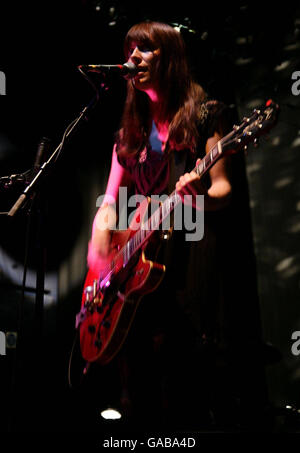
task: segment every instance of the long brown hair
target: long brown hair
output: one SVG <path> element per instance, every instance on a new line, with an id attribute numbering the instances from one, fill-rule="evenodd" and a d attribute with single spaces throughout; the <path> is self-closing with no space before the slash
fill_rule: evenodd
<path id="1" fill-rule="evenodd" d="M 160 48 L 160 57 L 156 68 L 160 89 L 164 96 L 164 101 L 160 115 L 161 120 L 169 122 L 169 142 L 171 147 L 179 149 L 186 148 L 194 149 L 198 138 L 198 131 L 197 124 L 201 113 L 201 106 L 206 94 L 201 86 L 194 82 L 189 69 L 184 42 L 180 33 L 172 27 L 164 23 L 147 21 L 137 24 L 130 28 L 125 38 L 124 45 L 125 59 L 129 57 L 130 43 L 135 42 L 144 44 L 153 49 Z M 119 150 L 128 154 L 136 153 L 149 136 L 151 129 L 151 121 L 148 95 L 142 91 L 135 89 L 130 79 L 127 85 L 127 96 L 121 121 L 121 132 L 119 136 Z"/>

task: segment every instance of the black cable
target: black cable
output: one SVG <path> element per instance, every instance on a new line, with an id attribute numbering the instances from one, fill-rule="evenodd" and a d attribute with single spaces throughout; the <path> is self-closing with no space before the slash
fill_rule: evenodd
<path id="1" fill-rule="evenodd" d="M 79 340 L 79 332 L 78 329 L 75 333 L 75 335 L 71 349 L 68 364 L 68 384 L 70 389 L 74 389 L 75 388 L 75 384 L 73 383 L 72 374 L 72 365 L 76 359 L 74 356 L 75 350 L 77 348 L 75 347 L 79 345 L 80 338 Z M 79 376 L 79 381 L 77 382 L 77 386 L 82 384 L 89 370 L 91 364 L 87 362 L 83 362 L 81 355 L 80 354 L 80 359 L 82 363 L 82 367 L 78 371 L 77 369 L 77 373 Z M 73 368 L 75 373 L 76 373 L 75 366 L 76 368 L 76 363 Z M 78 369 L 78 365 L 77 363 L 77 367 Z"/>

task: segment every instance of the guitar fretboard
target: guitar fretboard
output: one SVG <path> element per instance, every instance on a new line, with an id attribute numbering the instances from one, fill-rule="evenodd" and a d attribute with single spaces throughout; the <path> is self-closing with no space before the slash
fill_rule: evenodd
<path id="1" fill-rule="evenodd" d="M 181 203 L 181 198 L 177 193 L 175 189 L 157 208 L 153 214 L 143 222 L 138 230 L 122 248 L 104 271 L 105 279 L 101 279 L 107 281 L 112 274 L 116 265 L 117 261 L 121 258 L 123 262 L 123 266 L 126 266 L 129 261 L 132 257 L 150 237 L 154 231 L 158 230 L 160 226 L 174 210 L 179 203 Z M 219 141 L 200 162 L 193 170 L 201 177 L 212 167 L 219 158 L 222 153 L 222 148 L 221 141 Z"/>
<path id="2" fill-rule="evenodd" d="M 202 176 L 209 168 L 213 166 L 220 156 L 222 152 L 221 139 L 205 156 L 201 161 L 198 166 L 195 167 L 194 171 L 200 176 Z"/>

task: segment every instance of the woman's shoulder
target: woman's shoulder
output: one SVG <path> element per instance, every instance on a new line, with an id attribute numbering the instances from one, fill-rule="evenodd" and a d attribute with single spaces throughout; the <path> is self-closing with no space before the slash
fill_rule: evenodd
<path id="1" fill-rule="evenodd" d="M 215 99 L 208 98 L 203 101 L 202 107 L 203 111 L 203 119 L 200 123 L 207 131 L 209 136 L 214 134 L 215 131 L 219 132 L 222 135 L 231 129 L 231 116 L 230 109 L 227 104 L 222 101 Z"/>
<path id="2" fill-rule="evenodd" d="M 210 98 L 206 98 L 203 103 L 203 105 L 207 110 L 209 115 L 220 115 L 220 114 L 225 112 L 228 111 L 228 107 L 224 102 L 217 99 Z"/>

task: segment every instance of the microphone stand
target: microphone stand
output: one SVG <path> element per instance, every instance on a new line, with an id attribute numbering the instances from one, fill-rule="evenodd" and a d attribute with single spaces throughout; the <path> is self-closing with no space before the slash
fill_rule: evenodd
<path id="1" fill-rule="evenodd" d="M 61 142 L 54 151 L 48 160 L 43 163 L 31 182 L 25 189 L 11 208 L 7 213 L 7 216 L 11 218 L 15 216 L 20 209 L 31 199 L 34 199 L 36 204 L 37 222 L 37 265 L 36 288 L 36 294 L 35 317 L 38 337 L 41 338 L 43 326 L 43 313 L 44 297 L 45 287 L 44 289 L 46 260 L 45 251 L 46 253 L 45 244 L 44 229 L 46 212 L 45 205 L 43 201 L 43 191 L 38 192 L 38 187 L 45 180 L 49 173 L 53 168 L 61 152 L 65 142 L 76 128 L 87 115 L 91 108 L 95 106 L 96 102 L 98 101 L 98 97 L 96 97 L 81 111 L 79 115 L 67 128 L 64 134 Z"/>
<path id="2" fill-rule="evenodd" d="M 42 184 L 53 168 L 61 152 L 66 141 L 84 119 L 88 120 L 87 115 L 97 103 L 99 100 L 99 91 L 87 75 L 80 71 L 93 87 L 96 91 L 95 97 L 82 110 L 77 118 L 69 124 L 64 133 L 61 142 L 57 147 L 49 158 L 36 170 L 37 172 L 30 183 L 21 194 L 9 211 L 1 214 L 13 218 L 25 205 L 30 200 L 32 201 L 27 213 L 29 217 L 29 224 L 31 223 L 32 209 L 34 203 L 35 212 L 37 216 L 37 229 L 36 248 L 37 258 L 36 279 L 34 329 L 36 334 L 34 338 L 37 349 L 37 359 L 41 351 L 43 340 L 43 326 L 44 304 L 45 284 L 46 260 L 45 230 L 46 220 L 46 203 L 44 199 L 44 190 L 38 190 L 38 187 Z M 19 313 L 23 313 L 24 308 L 23 306 L 24 302 L 25 280 L 26 271 L 25 269 L 23 283 L 23 294 L 22 305 Z M 99 86 L 103 91 L 107 91 L 107 86 L 103 83 Z M 21 331 L 22 320 L 20 318 L 19 323 L 19 331 Z M 15 380 L 16 376 L 13 376 L 13 387 L 15 387 Z M 10 419 L 10 423 L 9 431 L 13 423 Z M 27 263 L 24 264 L 26 269 Z"/>

